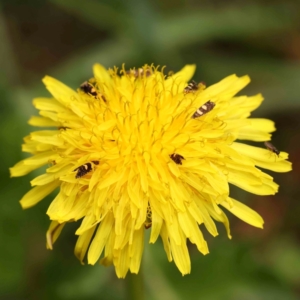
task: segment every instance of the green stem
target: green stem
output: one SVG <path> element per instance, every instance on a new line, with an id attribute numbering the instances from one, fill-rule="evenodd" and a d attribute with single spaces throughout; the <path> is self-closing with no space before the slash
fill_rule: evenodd
<path id="1" fill-rule="evenodd" d="M 141 267 L 138 274 L 133 274 L 131 273 L 127 274 L 126 278 L 127 294 L 127 299 L 132 300 L 142 300 L 145 298 L 144 295 L 144 281 L 142 269 Z"/>

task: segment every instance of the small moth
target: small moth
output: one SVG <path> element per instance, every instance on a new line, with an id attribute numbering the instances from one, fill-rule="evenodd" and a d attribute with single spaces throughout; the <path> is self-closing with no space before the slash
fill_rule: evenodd
<path id="1" fill-rule="evenodd" d="M 204 115 L 209 112 L 215 107 L 215 103 L 209 100 L 210 101 L 208 101 L 199 108 L 197 110 L 192 116 L 192 118 L 196 118 Z"/>
<path id="2" fill-rule="evenodd" d="M 184 89 L 184 94 L 191 93 L 189 92 L 194 92 L 198 90 L 198 85 L 196 81 L 192 80 Z"/>
<path id="3" fill-rule="evenodd" d="M 86 94 L 90 94 L 94 96 L 95 98 L 98 94 L 96 90 L 93 85 L 86 81 L 80 85 L 80 89 L 84 91 Z"/>
<path id="4" fill-rule="evenodd" d="M 182 165 L 182 161 L 184 158 L 184 157 L 178 154 L 174 153 L 170 155 L 170 158 L 177 164 L 178 164 Z"/>
<path id="5" fill-rule="evenodd" d="M 95 164 L 95 165 L 99 165 L 99 161 L 91 161 L 93 162 L 91 163 L 89 162 L 85 164 L 78 167 L 79 168 L 74 169 L 74 171 L 77 171 L 76 176 L 74 177 L 79 178 L 80 178 L 87 174 L 88 173 L 93 170 L 93 168 L 92 163 Z"/>
<path id="6" fill-rule="evenodd" d="M 97 92 L 97 91 L 93 85 L 87 81 L 86 81 L 80 85 L 80 88 L 84 93 L 92 95 L 96 99 L 102 98 L 102 99 L 105 103 L 106 101 L 105 97 L 101 94 Z"/>

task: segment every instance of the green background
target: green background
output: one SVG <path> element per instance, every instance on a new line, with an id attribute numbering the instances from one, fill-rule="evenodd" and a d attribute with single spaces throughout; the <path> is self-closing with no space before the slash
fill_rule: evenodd
<path id="1" fill-rule="evenodd" d="M 262 92 L 266 100 L 252 116 L 270 118 L 276 121 L 277 128 L 272 141 L 280 151 L 289 151 L 294 170 L 286 174 L 273 174 L 280 187 L 279 193 L 274 196 L 258 197 L 232 188 L 233 195 L 260 213 L 265 221 L 264 231 L 254 228 L 229 215 L 233 239 L 228 241 L 223 226 L 218 226 L 220 236 L 213 238 L 202 228 L 210 249 L 210 254 L 204 257 L 191 245 L 192 274 L 182 277 L 173 263 L 168 263 L 160 240 L 154 245 L 146 245 L 143 262 L 143 277 L 145 281 L 145 299 L 216 299 L 244 300 L 257 299 L 300 299 L 300 207 L 299 202 L 300 156 L 300 2 L 279 0 L 212 1 L 180 0 L 147 1 L 143 0 L 84 0 L 20 1 L 0 1 L 0 132 L 1 138 L 0 265 L 0 299 L 88 299 L 129 299 L 126 287 L 127 280 L 118 280 L 112 267 L 80 265 L 73 253 L 76 238 L 74 234 L 76 224 L 67 225 L 52 252 L 45 249 L 45 233 L 49 224 L 45 211 L 51 200 L 51 196 L 30 210 L 22 211 L 18 201 L 30 188 L 29 182 L 38 172 L 24 177 L 10 179 L 8 169 L 27 155 L 21 152 L 22 138 L 33 129 L 26 123 L 31 115 L 37 114 L 32 105 L 32 97 L 49 96 L 40 79 L 47 74 L 55 77 L 75 89 L 84 81 L 92 76 L 92 65 L 97 62 L 107 67 L 120 66 L 124 61 L 127 67 L 138 67 L 146 63 L 166 65 L 168 70 L 177 71 L 186 64 L 197 63 L 196 81 L 204 81 L 209 85 L 233 73 L 240 75 L 249 74 L 253 82 L 243 91 L 249 95 Z"/>

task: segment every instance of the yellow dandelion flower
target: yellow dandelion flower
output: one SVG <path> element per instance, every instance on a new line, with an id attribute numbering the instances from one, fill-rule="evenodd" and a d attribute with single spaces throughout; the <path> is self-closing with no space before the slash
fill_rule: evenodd
<path id="1" fill-rule="evenodd" d="M 289 154 L 262 147 L 253 147 L 236 140 L 248 140 L 260 142 L 271 140 L 271 132 L 275 130 L 274 124 L 271 120 L 249 118 L 251 112 L 261 104 L 263 97 L 259 94 L 252 97 L 235 95 L 251 81 L 248 76 L 239 77 L 232 75 L 209 87 L 191 80 L 195 70 L 195 65 L 188 65 L 173 75 L 165 76 L 162 70 L 149 65 L 128 71 L 113 69 L 107 70 L 100 65 L 94 65 L 94 78 L 84 83 L 75 91 L 53 78 L 46 76 L 43 81 L 53 98 L 37 98 L 32 102 L 41 115 L 30 118 L 29 125 L 55 128 L 32 132 L 25 140 L 22 150 L 33 155 L 23 160 L 10 169 L 12 176 L 21 176 L 48 164 L 46 172 L 31 181 L 32 188 L 20 201 L 23 208 L 28 208 L 36 204 L 53 191 L 60 188 L 47 213 L 52 221 L 47 232 L 47 247 L 51 249 L 66 223 L 82 220 L 76 232 L 78 238 L 75 248 L 75 254 L 82 263 L 86 256 L 88 264 L 94 264 L 98 261 L 104 265 L 114 265 L 118 277 L 125 277 L 129 269 L 133 274 L 139 271 L 144 245 L 145 229 L 151 230 L 149 243 L 154 243 L 161 237 L 168 260 L 173 260 L 182 274 L 189 274 L 191 269 L 187 238 L 204 254 L 208 254 L 208 247 L 199 227 L 202 223 L 214 237 L 218 234 L 214 221 L 223 222 L 230 238 L 229 223 L 223 207 L 247 223 L 262 229 L 263 220 L 255 211 L 229 196 L 229 183 L 257 195 L 276 194 L 278 187 L 272 177 L 263 172 L 261 168 L 283 173 L 291 170 L 291 164 L 286 160 Z"/>

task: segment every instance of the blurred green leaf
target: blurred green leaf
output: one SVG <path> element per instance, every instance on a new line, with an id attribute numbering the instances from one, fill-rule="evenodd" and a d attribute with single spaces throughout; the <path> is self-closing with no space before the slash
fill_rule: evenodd
<path id="1" fill-rule="evenodd" d="M 282 31 L 292 28 L 294 22 L 296 22 L 289 13 L 284 14 L 285 9 L 285 5 L 270 5 L 247 4 L 240 7 L 232 6 L 225 6 L 220 9 L 207 9 L 205 6 L 200 9 L 195 8 L 191 11 L 177 12 L 154 19 L 152 13 L 153 45 L 163 51 L 168 51 L 173 48 L 185 46 L 197 42 L 206 42 L 216 38 L 226 38 L 231 37 L 235 38 L 264 33 L 276 30 Z M 72 13 L 101 29 L 109 27 L 113 28 L 120 27 L 120 32 L 125 35 L 129 33 L 132 40 L 140 40 L 138 32 L 143 31 L 146 37 L 149 33 L 149 28 L 143 27 L 144 22 L 134 22 L 134 20 L 140 18 L 138 10 L 131 10 L 131 15 L 125 15 L 123 11 L 121 13 L 112 7 L 93 0 L 87 0 L 80 3 L 76 0 L 69 0 L 65 1 L 51 0 L 53 2 Z M 143 4 L 141 12 L 145 11 L 146 4 Z"/>
<path id="2" fill-rule="evenodd" d="M 62 282 L 57 289 L 57 293 L 61 299 L 89 299 L 91 298 L 96 299 L 98 295 L 103 294 L 103 291 L 106 287 L 112 274 L 113 270 L 112 268 L 106 268 L 99 265 L 93 266 L 95 267 L 89 266 L 82 267 L 83 271 L 76 274 L 71 278 Z"/>
<path id="3" fill-rule="evenodd" d="M 217 38 L 243 38 L 248 35 L 254 35 L 258 34 L 262 35 L 268 32 L 277 30 L 282 31 L 292 28 L 293 22 L 289 15 L 283 15 L 282 6 L 250 4 L 246 4 L 240 7 L 234 6 L 224 6 L 220 9 L 208 9 L 204 8 L 197 10 L 183 12 L 179 12 L 172 16 L 167 16 L 160 22 L 156 24 L 156 29 L 157 43 L 165 50 L 178 47 L 186 46 L 193 43 L 200 42 L 207 42 Z"/>
<path id="4" fill-rule="evenodd" d="M 159 262 L 159 257 L 163 256 L 163 259 L 167 260 L 167 259 L 161 244 L 160 241 L 154 245 L 148 244 L 149 237 L 149 233 L 147 233 L 148 237 L 146 238 L 145 245 L 143 262 L 144 266 L 143 265 L 144 274 L 146 289 L 148 290 L 146 299 L 149 300 L 153 299 L 160 300 L 170 299 L 175 300 L 181 300 L 180 296 L 177 294 L 168 278 L 164 273 L 162 268 Z M 160 249 L 163 252 L 159 252 Z"/>
<path id="5" fill-rule="evenodd" d="M 262 261 L 258 253 L 254 253 L 251 243 L 247 245 L 240 242 L 229 241 L 223 238 L 219 241 L 212 240 L 210 244 L 211 254 L 204 256 L 196 250 L 194 246 L 190 247 L 191 262 L 192 268 L 191 274 L 182 276 L 173 263 L 168 262 L 160 241 L 154 245 L 150 245 L 146 251 L 145 268 L 147 272 L 145 275 L 150 294 L 149 299 L 185 299 L 195 300 L 200 299 L 221 300 L 226 299 L 235 300 L 270 299 L 279 300 L 284 299 L 293 300 L 297 299 L 288 285 L 283 285 L 279 274 L 275 275 L 271 271 L 267 262 Z"/>
<path id="6" fill-rule="evenodd" d="M 1 83 L 0 87 L 3 85 L 11 85 L 15 82 L 17 81 L 18 77 L 16 65 L 16 63 L 14 59 L 12 50 L 9 38 L 8 36 L 7 27 L 4 20 L 2 10 L 0 5 L 0 38 L 1 42 L 0 51 L 0 64 L 1 68 L 0 73 L 0 79 Z"/>
<path id="7" fill-rule="evenodd" d="M 276 240 L 271 244 L 267 250 L 267 257 L 265 258 L 270 267 L 284 282 L 292 284 L 295 286 L 299 286 L 300 274 L 300 255 L 299 246 L 296 242 L 293 237 L 287 237 L 282 237 Z"/>
<path id="8" fill-rule="evenodd" d="M 103 3 L 101 1 L 91 0 L 80 1 L 76 0 L 66 0 L 62 1 L 56 0 L 51 0 L 51 2 L 57 5 L 68 12 L 87 22 L 92 25 L 101 29 L 107 29 L 117 33 L 118 32 L 123 32 L 124 26 L 128 26 L 131 21 L 129 17 L 114 6 Z"/>

